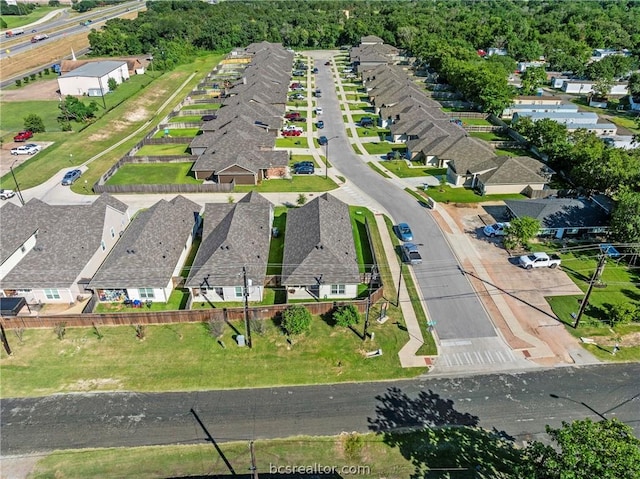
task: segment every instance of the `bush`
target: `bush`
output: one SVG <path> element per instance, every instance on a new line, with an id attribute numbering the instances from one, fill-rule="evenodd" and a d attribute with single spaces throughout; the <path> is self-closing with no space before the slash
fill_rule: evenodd
<path id="1" fill-rule="evenodd" d="M 48 75 L 50 74 L 50 70 L 49 68 L 45 68 L 44 71 L 44 75 Z"/>
<path id="2" fill-rule="evenodd" d="M 310 327 L 312 319 L 311 313 L 303 306 L 290 306 L 282 312 L 282 327 L 289 335 L 297 335 L 307 331 Z"/>
<path id="3" fill-rule="evenodd" d="M 31 76 L 30 77 L 31 81 L 35 81 L 36 79 L 36 74 L 34 73 L 29 75 Z"/>
<path id="4" fill-rule="evenodd" d="M 635 304 L 631 303 L 617 303 L 611 308 L 610 319 L 613 324 L 627 324 L 638 319 L 640 312 Z"/>
<path id="5" fill-rule="evenodd" d="M 46 131 L 43 121 L 41 117 L 35 114 L 28 114 L 24 119 L 24 130 L 30 130 L 35 133 L 41 133 Z"/>
<path id="6" fill-rule="evenodd" d="M 115 79 L 110 77 L 107 82 L 108 87 L 110 91 L 114 91 L 118 88 L 118 84 L 116 80 Z"/>
<path id="7" fill-rule="evenodd" d="M 16 80 L 15 81 L 16 87 L 18 87 L 18 88 L 22 86 L 22 80 L 18 79 Z"/>
<path id="8" fill-rule="evenodd" d="M 297 198 L 296 202 L 299 206 L 303 206 L 307 201 L 307 198 L 305 194 L 304 193 L 300 193 Z"/>
<path id="9" fill-rule="evenodd" d="M 354 305 L 350 304 L 341 307 L 336 310 L 333 314 L 333 319 L 338 326 L 345 327 L 349 327 L 359 323 L 360 315 L 357 309 Z"/>
<path id="10" fill-rule="evenodd" d="M 23 81 L 25 84 L 29 83 L 29 78 L 30 77 L 26 76 L 24 78 L 23 76 Z"/>

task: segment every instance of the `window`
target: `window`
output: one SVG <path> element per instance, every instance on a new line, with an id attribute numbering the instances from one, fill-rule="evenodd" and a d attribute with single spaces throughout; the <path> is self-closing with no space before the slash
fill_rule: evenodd
<path id="1" fill-rule="evenodd" d="M 44 292 L 47 299 L 60 299 L 60 295 L 58 290 L 56 289 L 44 289 Z"/>
<path id="2" fill-rule="evenodd" d="M 106 245 L 104 241 L 101 241 L 101 248 L 104 252 L 106 249 Z"/>
<path id="3" fill-rule="evenodd" d="M 111 237 L 114 238 L 115 236 L 115 229 L 112 227 L 110 230 Z"/>
<path id="4" fill-rule="evenodd" d="M 345 285 L 341 284 L 343 285 L 337 284 L 339 285 L 331 285 L 331 294 L 334 295 L 344 295 L 346 290 Z"/>
<path id="5" fill-rule="evenodd" d="M 242 298 L 243 296 L 243 287 L 238 286 L 236 287 L 235 288 L 235 297 L 238 298 Z"/>
<path id="6" fill-rule="evenodd" d="M 139 288 L 139 294 L 141 299 L 153 299 L 154 297 L 154 292 L 153 288 Z"/>

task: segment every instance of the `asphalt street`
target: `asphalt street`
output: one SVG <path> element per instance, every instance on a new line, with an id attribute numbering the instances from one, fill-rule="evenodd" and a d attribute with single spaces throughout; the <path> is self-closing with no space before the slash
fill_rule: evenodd
<path id="1" fill-rule="evenodd" d="M 436 378 L 391 382 L 176 393 L 109 393 L 58 395 L 41 398 L 4 399 L 0 405 L 2 440 L 0 454 L 4 456 L 51 451 L 57 449 L 204 443 L 209 433 L 217 442 L 309 435 L 334 435 L 344 431 L 366 431 L 396 430 L 415 426 L 472 425 L 502 431 L 519 442 L 544 439 L 544 425 L 559 426 L 561 422 L 589 417 L 594 420 L 616 417 L 640 432 L 640 364 L 617 364 L 576 367 L 523 373 L 487 375 L 453 379 Z"/>
<path id="2" fill-rule="evenodd" d="M 354 151 L 346 132 L 339 101 L 335 91 L 335 81 L 328 66 L 320 67 L 316 79 L 317 86 L 328 93 L 317 102 L 323 109 L 325 124 L 324 134 L 330 139 L 330 155 L 329 162 L 354 184 L 382 206 L 391 216 L 395 223 L 406 222 L 410 225 L 414 234 L 414 243 L 418 243 L 423 260 L 422 264 L 412 266 L 430 320 L 435 322 L 435 329 L 441 342 L 440 363 L 456 365 L 461 354 L 470 362 L 497 365 L 506 369 L 532 367 L 533 365 L 511 350 L 497 333 L 483 305 L 468 279 L 462 273 L 457 259 L 445 237 L 433 218 L 432 213 L 401 188 L 372 170 Z M 323 65 L 328 56 L 328 52 L 310 52 L 317 65 Z"/>

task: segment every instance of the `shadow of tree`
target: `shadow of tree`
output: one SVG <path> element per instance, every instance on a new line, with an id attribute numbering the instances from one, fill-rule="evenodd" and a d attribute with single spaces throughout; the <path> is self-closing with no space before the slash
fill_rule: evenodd
<path id="1" fill-rule="evenodd" d="M 420 392 L 416 398 L 411 398 L 398 388 L 389 388 L 384 396 L 377 396 L 379 404 L 376 408 L 376 418 L 369 418 L 369 428 L 384 437 L 384 442 L 393 447 L 397 447 L 401 454 L 414 465 L 413 478 L 447 478 L 451 479 L 474 478 L 518 478 L 521 467 L 521 451 L 515 447 L 512 437 L 503 432 L 495 429 L 491 431 L 478 427 L 479 418 L 471 414 L 455 410 L 453 400 L 442 398 L 431 390 Z"/>

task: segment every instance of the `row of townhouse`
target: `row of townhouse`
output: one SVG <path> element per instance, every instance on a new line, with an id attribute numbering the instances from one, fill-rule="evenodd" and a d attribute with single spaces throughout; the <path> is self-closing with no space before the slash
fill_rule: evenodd
<path id="1" fill-rule="evenodd" d="M 494 150 L 484 142 L 469 136 L 466 131 L 441 110 L 441 105 L 427 96 L 423 90 L 410 79 L 401 67 L 392 65 L 382 65 L 360 72 L 369 99 L 375 109 L 379 126 L 390 129 L 390 141 L 404 143 L 407 148 L 406 159 L 424 161 L 427 166 L 447 167 L 447 179 L 452 185 L 474 187 L 484 194 L 505 193 L 520 193 L 528 189 L 541 190 L 547 185 L 553 172 L 541 162 L 528 157 L 505 158 L 496 156 Z"/>
<path id="2" fill-rule="evenodd" d="M 192 168 L 196 178 L 215 182 L 254 185 L 268 178 L 280 178 L 288 175 L 288 155 L 286 151 L 274 149 L 276 137 L 283 124 L 294 55 L 280 44 L 263 42 L 250 45 L 242 53 L 251 59 L 244 70 L 240 79 L 226 88 L 221 108 L 217 112 L 214 119 L 204 122 L 201 128 L 202 134 L 195 137 L 190 144 L 191 153 L 198 156 Z"/>
<path id="3" fill-rule="evenodd" d="M 3 223 L 11 225 L 0 230 L 0 297 L 23 297 L 28 304 L 45 303 L 73 303 L 95 293 L 101 302 L 149 301 L 167 302 L 175 287 L 184 285 L 190 291 L 192 301 L 222 302 L 244 300 L 244 271 L 251 282 L 246 292 L 250 301 L 261 301 L 266 281 L 273 222 L 273 205 L 258 193 L 249 193 L 236 204 L 207 204 L 203 207 L 180 195 L 169 201 L 162 199 L 130 220 L 127 205 L 104 193 L 89 205 L 50 205 L 34 198 L 22 207 L 9 203 L 2 208 Z M 281 284 L 292 299 L 353 298 L 361 281 L 348 205 L 326 193 L 300 208 L 291 210 L 287 216 Z M 202 239 L 186 279 L 181 274 L 195 238 L 201 230 Z"/>

